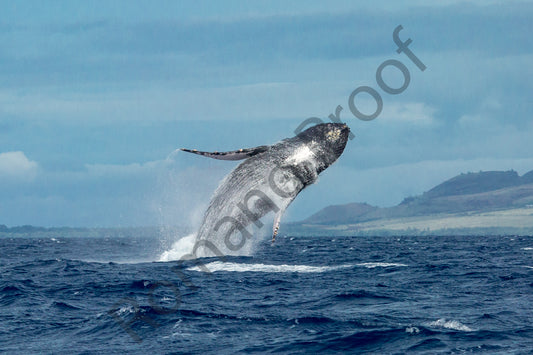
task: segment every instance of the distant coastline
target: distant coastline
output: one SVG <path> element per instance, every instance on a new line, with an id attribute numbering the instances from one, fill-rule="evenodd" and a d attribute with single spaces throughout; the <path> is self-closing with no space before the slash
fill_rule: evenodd
<path id="1" fill-rule="evenodd" d="M 185 235 L 192 232 L 191 228 L 183 227 L 154 226 L 138 227 L 48 227 L 50 228 L 27 225 L 21 226 L 15 226 L 10 228 L 4 225 L 0 225 L 0 238 L 6 237 L 27 238 L 53 238 L 62 237 L 99 238 L 103 237 L 116 238 L 146 237 L 157 236 L 164 232 L 166 234 Z"/>
<path id="2" fill-rule="evenodd" d="M 438 185 L 419 196 L 406 197 L 398 206 L 382 208 L 363 203 L 329 206 L 302 221 L 285 225 L 285 232 L 289 234 L 344 235 L 513 235 L 533 235 L 533 170 L 520 177 L 516 172 L 512 171 L 493 171 L 461 174 Z"/>
<path id="3" fill-rule="evenodd" d="M 533 235 L 533 170 L 519 177 L 516 171 L 493 171 L 461 174 L 442 183 L 418 196 L 407 197 L 399 204 L 392 207 L 382 208 L 363 203 L 356 203 L 328 206 L 302 221 L 289 223 L 282 223 L 280 233 L 289 235 L 324 236 L 418 235 Z M 10 228 L 0 224 L 0 237 L 55 237 L 59 236 L 80 237 L 135 237 L 156 236 L 162 232 L 184 235 L 194 231 L 189 227 L 162 226 L 144 227 L 89 228 L 15 226 Z"/>
<path id="4" fill-rule="evenodd" d="M 383 219 L 360 223 L 330 225 L 298 223 L 291 223 L 285 226 L 285 233 L 293 235 L 344 236 L 402 235 L 407 236 L 434 235 L 468 235 L 479 236 L 510 235 L 533 236 L 533 208 L 525 209 L 506 210 L 482 213 L 440 214 L 422 217 L 408 217 L 396 219 Z"/>

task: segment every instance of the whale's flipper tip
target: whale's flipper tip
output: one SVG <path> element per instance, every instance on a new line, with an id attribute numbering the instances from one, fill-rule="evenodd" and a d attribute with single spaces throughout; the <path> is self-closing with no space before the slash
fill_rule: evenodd
<path id="1" fill-rule="evenodd" d="M 222 160 L 242 160 L 266 151 L 268 150 L 268 146 L 259 146 L 254 148 L 240 149 L 235 151 L 221 152 L 216 151 L 214 152 L 209 152 L 199 151 L 195 149 L 192 150 L 184 148 L 180 148 L 180 150 L 190 153 L 196 154 L 215 159 Z"/>
<path id="2" fill-rule="evenodd" d="M 272 246 L 275 242 L 275 241 L 278 231 L 279 225 L 276 229 L 275 227 L 275 230 L 272 236 L 271 244 Z"/>
<path id="3" fill-rule="evenodd" d="M 284 209 L 279 211 L 278 212 L 275 217 L 273 227 L 273 233 L 272 238 L 271 245 L 273 245 L 275 241 L 275 239 L 278 233 L 281 219 L 281 217 L 284 211 Z"/>

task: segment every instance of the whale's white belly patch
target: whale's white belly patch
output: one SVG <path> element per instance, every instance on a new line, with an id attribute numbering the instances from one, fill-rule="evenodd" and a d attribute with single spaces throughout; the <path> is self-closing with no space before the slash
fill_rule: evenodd
<path id="1" fill-rule="evenodd" d="M 302 145 L 302 146 L 294 151 L 294 153 L 289 156 L 286 160 L 286 164 L 292 165 L 296 165 L 300 164 L 304 162 L 310 162 L 314 163 L 316 161 L 316 157 L 315 155 L 310 148 L 306 145 Z"/>

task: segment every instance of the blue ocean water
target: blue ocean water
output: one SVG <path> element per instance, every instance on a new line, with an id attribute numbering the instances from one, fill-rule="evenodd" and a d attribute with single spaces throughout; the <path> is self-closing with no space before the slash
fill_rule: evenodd
<path id="1" fill-rule="evenodd" d="M 36 353 L 217 353 L 323 353 L 426 354 L 453 353 L 528 354 L 533 352 L 533 237 L 504 236 L 498 237 L 309 237 L 278 237 L 275 244 L 261 243 L 253 256 L 204 259 L 184 262 L 155 262 L 166 248 L 157 236 L 112 238 L 103 236 L 98 238 L 0 238 L 0 352 L 19 354 Z"/>

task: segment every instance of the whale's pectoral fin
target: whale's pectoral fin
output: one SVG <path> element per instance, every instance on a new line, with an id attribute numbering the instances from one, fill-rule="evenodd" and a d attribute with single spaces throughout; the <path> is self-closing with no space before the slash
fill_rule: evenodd
<path id="1" fill-rule="evenodd" d="M 267 151 L 269 147 L 267 146 L 260 146 L 252 148 L 240 149 L 235 151 L 221 152 L 206 152 L 181 148 L 181 150 L 187 152 L 200 155 L 211 158 L 215 159 L 224 160 L 240 160 L 245 159 L 263 152 Z"/>
<path id="2" fill-rule="evenodd" d="M 271 244 L 273 244 L 277 235 L 279 229 L 281 217 L 284 211 L 285 210 L 282 210 L 278 211 L 275 217 L 273 227 L 273 232 Z"/>

